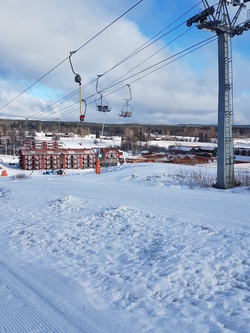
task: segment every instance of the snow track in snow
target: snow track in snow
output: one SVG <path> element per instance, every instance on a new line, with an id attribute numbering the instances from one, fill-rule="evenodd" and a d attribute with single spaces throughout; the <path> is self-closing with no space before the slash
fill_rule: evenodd
<path id="1" fill-rule="evenodd" d="M 39 288 L 8 266 L 4 261 L 0 260 L 0 293 L 1 297 L 0 310 L 0 332 L 20 333 L 23 332 L 46 332 L 61 333 L 65 332 L 97 333 L 101 333 L 101 331 L 95 328 L 85 320 L 66 308 L 66 306 L 58 302 L 43 290 Z"/>
<path id="2" fill-rule="evenodd" d="M 249 333 L 250 287 L 249 236 L 249 188 L 238 188 L 226 190 L 190 188 L 171 176 L 175 174 L 169 165 L 133 165 L 98 175 L 59 177 L 34 177 L 28 180 L 13 181 L 3 178 L 0 185 L 0 298 L 4 298 L 0 306 L 0 332 L 20 333 L 33 332 L 84 332 L 127 333 L 141 332 L 146 333 L 184 332 Z M 34 320 L 29 322 L 29 316 Z"/>

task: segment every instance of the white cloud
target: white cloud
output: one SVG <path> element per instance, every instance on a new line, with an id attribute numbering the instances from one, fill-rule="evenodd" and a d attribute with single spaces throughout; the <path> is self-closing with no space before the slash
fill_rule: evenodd
<path id="1" fill-rule="evenodd" d="M 63 0 L 59 2 L 55 0 L 34 1 L 28 0 L 12 0 L 2 3 L 0 17 L 1 43 L 0 66 L 0 108 L 60 62 L 66 59 L 61 65 L 36 85 L 0 111 L 0 117 L 23 118 L 35 116 L 42 119 L 44 109 L 61 98 L 78 89 L 68 59 L 69 52 L 77 49 L 105 27 L 136 2 L 123 0 L 118 2 L 95 0 L 91 2 Z M 113 110 L 106 115 L 106 122 L 183 123 L 217 123 L 217 44 L 213 43 L 171 64 L 131 85 L 133 98 L 130 103 L 134 106 L 133 119 L 123 119 L 118 116 L 128 94 L 125 85 L 141 77 L 143 73 L 106 91 L 109 93 L 123 86 L 120 90 L 106 97 Z M 143 3 L 73 55 L 72 60 L 75 71 L 81 75 L 83 86 L 111 68 L 147 41 L 138 23 L 130 21 L 129 17 L 139 17 L 145 9 Z M 100 78 L 99 87 L 101 89 L 119 78 L 159 49 L 165 44 L 158 42 Z M 246 105 L 249 105 L 249 61 L 244 59 L 244 69 L 238 65 L 240 53 L 236 58 L 235 70 L 242 73 L 244 80 L 237 80 L 244 97 L 235 101 L 238 118 L 247 120 Z M 61 120 L 77 120 L 79 115 L 79 105 L 66 109 L 68 105 L 78 101 L 79 96 L 77 92 L 73 99 L 56 107 L 53 111 L 47 109 L 46 114 L 51 114 L 52 120 L 61 116 Z M 130 73 L 129 76 L 173 54 L 170 48 L 166 48 L 153 58 Z M 103 115 L 95 111 L 94 96 L 88 99 L 87 121 L 103 122 Z M 95 94 L 95 82 L 82 92 L 82 99 Z M 176 51 L 181 49 L 186 37 L 176 43 Z M 200 32 L 200 40 L 210 37 Z M 190 45 L 195 42 L 193 37 Z M 162 22 L 163 27 L 168 23 Z"/>

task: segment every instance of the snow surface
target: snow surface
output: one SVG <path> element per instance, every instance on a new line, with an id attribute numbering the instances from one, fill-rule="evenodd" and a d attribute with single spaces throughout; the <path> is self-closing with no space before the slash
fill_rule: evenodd
<path id="1" fill-rule="evenodd" d="M 121 140 L 122 138 L 118 136 L 113 136 L 109 138 L 103 137 L 96 139 L 96 135 L 91 134 L 89 135 L 85 135 L 82 140 L 78 135 L 71 134 L 73 135 L 69 137 L 67 137 L 61 136 L 60 139 L 59 143 L 61 143 L 63 148 L 70 148 L 72 149 L 81 147 L 81 144 L 84 148 L 88 148 L 109 147 L 120 146 L 121 144 Z M 41 141 L 39 142 L 45 141 L 53 143 L 53 140 L 54 142 L 53 136 L 45 136 L 45 132 L 36 132 L 36 141 Z"/>
<path id="2" fill-rule="evenodd" d="M 9 176 L 0 178 L 0 332 L 67 332 L 106 333 L 152 332 L 156 333 L 177 332 L 233 332 L 248 333 L 250 325 L 250 276 L 249 207 L 250 189 L 240 187 L 228 190 L 220 190 L 212 188 L 201 188 L 190 183 L 194 171 L 214 176 L 216 167 L 188 167 L 166 164 L 136 164 L 119 166 L 111 169 L 102 169 L 100 176 L 92 172 L 67 172 L 65 176 L 33 174 L 8 167 L 2 162 Z M 20 174 L 27 175 L 19 179 Z"/>

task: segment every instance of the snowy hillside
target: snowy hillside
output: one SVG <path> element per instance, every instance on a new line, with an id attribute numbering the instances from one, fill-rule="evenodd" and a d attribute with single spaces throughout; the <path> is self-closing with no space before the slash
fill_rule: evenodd
<path id="1" fill-rule="evenodd" d="M 178 332 L 229 332 L 248 333 L 250 325 L 250 227 L 249 211 L 250 193 L 249 188 L 238 188 L 227 190 L 190 186 L 182 178 L 197 172 L 215 176 L 216 168 L 194 167 L 183 167 L 166 164 L 133 164 L 103 170 L 99 176 L 92 171 L 63 176 L 34 174 L 21 178 L 10 177 L 19 172 L 14 169 L 7 169 L 9 177 L 0 177 L 0 332 L 65 332 L 108 333 L 151 332 L 155 333 Z"/>

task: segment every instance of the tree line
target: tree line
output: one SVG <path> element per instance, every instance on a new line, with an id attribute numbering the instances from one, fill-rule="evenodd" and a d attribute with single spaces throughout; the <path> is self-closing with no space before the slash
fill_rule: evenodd
<path id="1" fill-rule="evenodd" d="M 182 140 L 188 140 L 188 138 L 195 138 L 195 142 L 211 142 L 211 139 L 217 139 L 217 126 L 213 125 L 162 125 L 140 124 L 106 124 L 104 128 L 104 136 L 122 136 L 122 148 L 127 151 L 137 149 L 144 142 L 143 146 L 146 147 L 146 142 L 159 139 L 166 140 L 182 137 Z M 17 145 L 15 146 L 21 145 L 27 136 L 33 137 L 36 132 L 52 133 L 56 134 L 63 133 L 71 133 L 80 135 L 81 131 L 81 126 L 80 122 L 47 121 L 25 120 L 0 119 L 0 144 L 8 143 L 9 146 Z M 91 123 L 83 122 L 83 135 L 94 134 L 99 137 L 102 130 L 102 123 Z M 250 138 L 250 125 L 235 125 L 233 128 L 233 134 L 235 138 Z"/>

